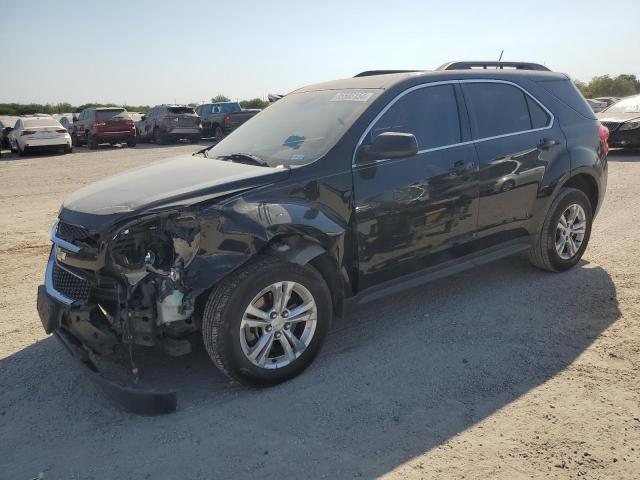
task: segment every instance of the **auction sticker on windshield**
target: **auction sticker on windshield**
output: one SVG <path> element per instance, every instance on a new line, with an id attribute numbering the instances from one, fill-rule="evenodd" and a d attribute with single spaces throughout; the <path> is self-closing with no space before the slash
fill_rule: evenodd
<path id="1" fill-rule="evenodd" d="M 334 97 L 330 99 L 331 102 L 346 101 L 365 102 L 374 95 L 370 92 L 352 91 L 348 91 L 346 92 L 338 92 Z"/>

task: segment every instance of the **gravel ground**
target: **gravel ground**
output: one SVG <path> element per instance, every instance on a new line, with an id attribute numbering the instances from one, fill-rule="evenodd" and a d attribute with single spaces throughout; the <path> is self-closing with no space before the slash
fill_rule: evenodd
<path id="1" fill-rule="evenodd" d="M 636 479 L 640 477 L 640 314 L 640 227 L 628 219 L 640 209 L 640 151 L 611 153 L 608 193 L 584 258 L 577 268 L 562 274 L 549 274 L 533 269 L 520 255 L 415 289 L 398 298 L 378 301 L 335 323 L 322 354 L 302 376 L 286 384 L 261 391 L 230 385 L 209 361 L 203 348 L 173 363 L 162 362 L 148 373 L 180 388 L 179 411 L 169 416 L 143 417 L 120 412 L 98 393 L 55 339 L 45 336 L 35 309 L 36 285 L 40 283 L 49 247 L 48 232 L 63 198 L 83 185 L 107 175 L 179 153 L 195 150 L 196 146 L 141 146 L 135 149 L 103 148 L 93 153 L 79 147 L 73 155 L 19 158 L 4 151 L 0 166 L 0 479 L 69 479 L 354 478 L 543 478 Z"/>

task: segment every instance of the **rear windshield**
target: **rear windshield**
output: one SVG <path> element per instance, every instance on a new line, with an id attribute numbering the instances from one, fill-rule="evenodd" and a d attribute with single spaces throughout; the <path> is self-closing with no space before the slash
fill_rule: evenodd
<path id="1" fill-rule="evenodd" d="M 60 127 L 61 125 L 55 119 L 51 118 L 24 118 L 23 123 L 24 127 Z"/>
<path id="2" fill-rule="evenodd" d="M 216 107 L 218 107 L 219 111 L 225 113 L 229 113 L 238 112 L 242 110 L 241 106 L 237 103 L 222 103 L 224 104 L 220 104 L 214 105 L 214 111 L 216 111 Z"/>
<path id="3" fill-rule="evenodd" d="M 112 109 L 108 110 L 96 110 L 96 120 L 106 120 L 117 119 L 114 117 L 121 118 L 130 119 L 128 113 L 123 109 Z"/>
<path id="4" fill-rule="evenodd" d="M 640 113 L 640 95 L 624 99 L 623 99 L 616 103 L 606 110 L 607 113 Z"/>
<path id="5" fill-rule="evenodd" d="M 569 80 L 554 80 L 552 81 L 541 81 L 539 84 L 564 103 L 583 116 L 590 119 L 596 119 L 595 114 L 585 99 L 575 85 Z"/>
<path id="6" fill-rule="evenodd" d="M 194 114 L 195 112 L 193 108 L 191 107 L 169 107 L 167 112 L 174 114 Z"/>

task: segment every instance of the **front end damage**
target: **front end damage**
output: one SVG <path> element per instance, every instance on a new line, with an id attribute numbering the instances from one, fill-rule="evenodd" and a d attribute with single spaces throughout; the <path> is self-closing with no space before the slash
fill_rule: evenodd
<path id="1" fill-rule="evenodd" d="M 187 273 L 198 252 L 201 234 L 199 220 L 188 213 L 169 212 L 143 217 L 119 226 L 110 232 L 97 233 L 81 226 L 70 224 L 61 219 L 53 228 L 51 236 L 53 244 L 46 270 L 45 283 L 38 291 L 38 310 L 46 332 L 56 334 L 75 357 L 88 367 L 101 389 L 128 410 L 148 414 L 167 413 L 176 409 L 176 392 L 145 391 L 137 387 L 138 372 L 134 351 L 135 346 L 156 347 L 173 356 L 184 355 L 192 350 L 186 337 L 200 328 L 194 312 L 198 296 L 204 289 L 192 286 Z M 131 385 L 109 381 L 96 367 L 95 357 L 112 359 L 115 363 L 127 367 L 130 372 Z"/>

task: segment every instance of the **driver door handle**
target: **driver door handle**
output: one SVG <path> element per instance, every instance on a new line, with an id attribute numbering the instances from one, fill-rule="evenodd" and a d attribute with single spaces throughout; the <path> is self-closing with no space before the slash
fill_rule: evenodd
<path id="1" fill-rule="evenodd" d="M 541 150 L 547 150 L 553 146 L 558 145 L 560 142 L 556 140 L 543 138 L 543 139 L 539 140 L 538 145 L 537 143 L 537 148 Z"/>

